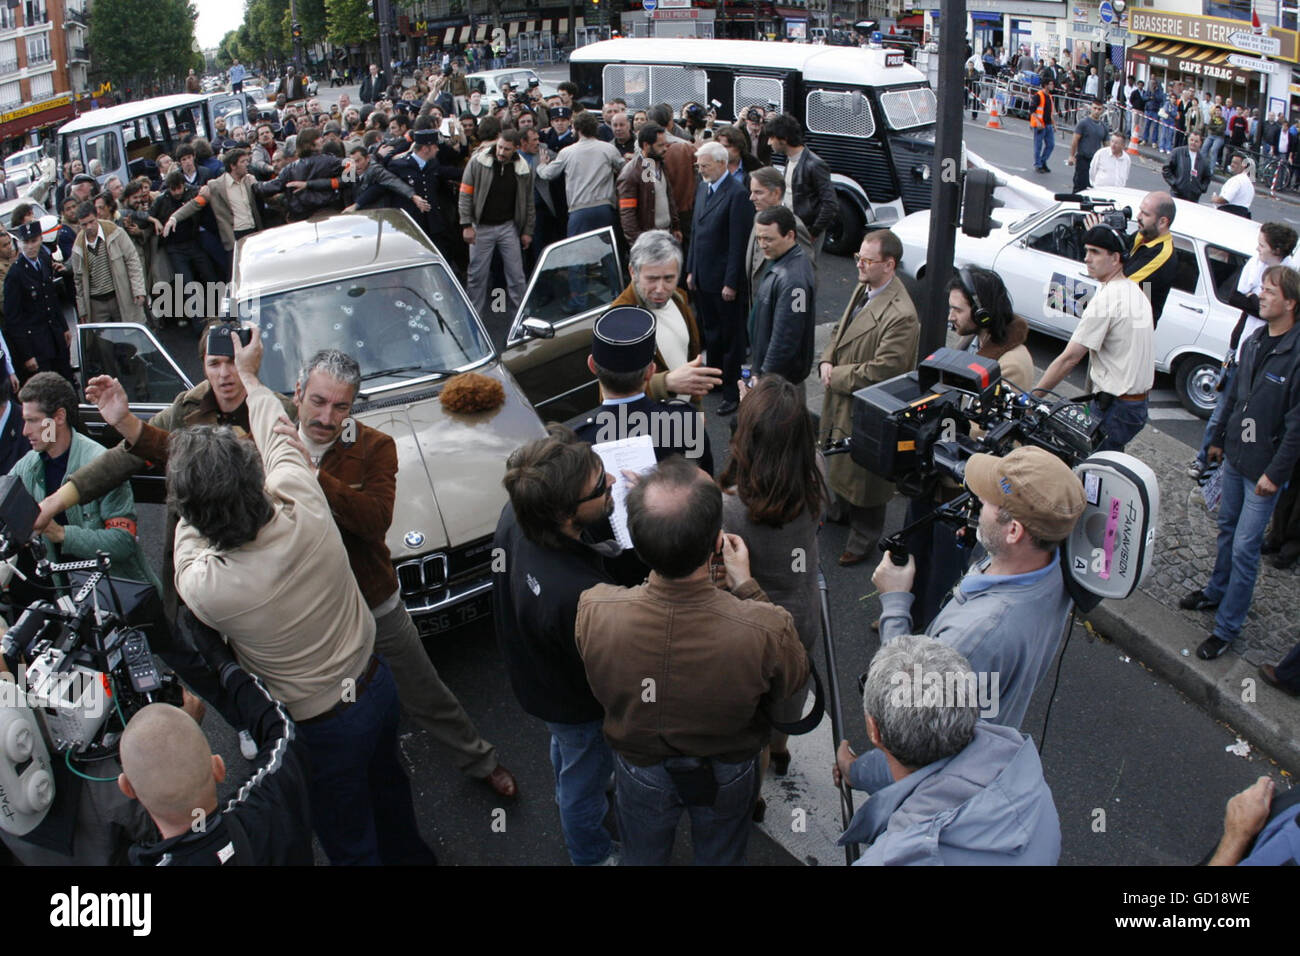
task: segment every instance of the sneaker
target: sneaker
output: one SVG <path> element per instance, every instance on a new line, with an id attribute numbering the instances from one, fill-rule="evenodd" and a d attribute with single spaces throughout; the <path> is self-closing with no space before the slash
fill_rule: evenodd
<path id="1" fill-rule="evenodd" d="M 241 753 L 246 760 L 251 761 L 255 759 L 258 752 L 258 748 L 249 730 L 241 730 L 239 733 L 239 741 Z"/>
<path id="2" fill-rule="evenodd" d="M 1186 472 L 1188 476 L 1194 479 L 1200 479 L 1204 474 L 1206 470 L 1206 463 L 1197 458 L 1192 460 L 1186 467 Z"/>
<path id="3" fill-rule="evenodd" d="M 1216 636 L 1212 635 L 1197 648 L 1197 656 L 1203 660 L 1213 660 L 1223 655 L 1231 644 Z"/>
<path id="4" fill-rule="evenodd" d="M 1050 174 L 1051 170 L 1046 164 L 1042 164 L 1041 170 L 1043 173 Z"/>
<path id="5" fill-rule="evenodd" d="M 1179 601 L 1180 608 L 1187 610 L 1199 610 L 1206 611 L 1218 609 L 1219 602 L 1210 599 L 1203 590 L 1198 589 L 1187 594 Z"/>

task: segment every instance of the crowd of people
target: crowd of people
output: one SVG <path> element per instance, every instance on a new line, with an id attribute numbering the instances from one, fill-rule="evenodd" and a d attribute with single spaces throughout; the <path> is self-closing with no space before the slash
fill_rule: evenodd
<path id="1" fill-rule="evenodd" d="M 902 243 L 889 229 L 868 232 L 854 257 L 859 282 L 818 355 L 817 265 L 836 206 L 829 170 L 792 116 L 755 104 L 727 124 L 697 103 L 629 111 L 619 99 L 585 110 L 568 82 L 550 102 L 526 89 L 487 105 L 472 91 L 461 106 L 451 63 L 425 92 L 393 88 L 373 65 L 359 107 L 286 106 L 254 127 L 186 141 L 152 177 L 97 187 L 69 169 L 66 271 L 55 266 L 34 223 L 20 224 L 5 283 L 7 400 L 0 437 L 20 420 L 27 448 L 11 465 L 40 506 L 37 528 L 57 556 L 86 557 L 104 549 L 158 587 L 174 634 L 155 649 L 189 687 L 183 709 L 154 703 L 129 720 L 117 755 L 118 795 L 86 789 L 112 827 L 59 850 L 4 834 L 8 850 L 26 862 L 185 864 L 310 863 L 313 832 L 331 864 L 432 864 L 396 740 L 401 710 L 455 754 L 461 771 L 509 799 L 519 787 L 426 656 L 402 599 L 386 541 L 397 489 L 394 439 L 350 418 L 362 377 L 355 358 L 331 348 L 305 361 L 290 399 L 260 383 L 261 332 L 202 323 L 203 382 L 146 423 L 131 413 L 121 381 L 93 377 L 85 394 L 123 441 L 105 449 L 79 435 L 57 282 L 71 281 L 80 319 L 124 320 L 148 305 L 147 277 L 165 255 L 171 271 L 211 282 L 228 276 L 235 241 L 272 223 L 378 204 L 405 209 L 460 272 L 490 331 L 501 332 L 489 289 L 518 302 L 528 262 L 553 241 L 607 225 L 630 252 L 627 287 L 595 323 L 588 362 L 603 403 L 577 432 L 558 424 L 509 455 L 503 480 L 507 498 L 493 538 L 494 625 L 518 707 L 547 725 L 562 840 L 574 865 L 667 863 L 681 814 L 689 815 L 696 863 L 743 864 L 764 776 L 789 773 L 788 734 L 806 731 L 806 700 L 817 679 L 819 530 L 826 519 L 848 526 L 840 566 L 873 560 L 896 487 L 846 455 L 824 458 L 820 449 L 852 432 L 852 393 L 916 368 L 921 320 L 901 273 Z M 1031 447 L 969 459 L 964 481 L 978 503 L 978 558 L 938 531 L 915 543 L 905 566 L 883 557 L 871 578 L 881 594 L 880 648 L 863 683 L 863 723 L 874 748 L 859 756 L 843 741 L 824 772 L 870 794 L 842 838 L 865 847 L 862 864 L 1055 864 L 1061 853 L 1061 825 L 1036 747 L 1019 726 L 1064 637 L 1070 605 L 1057 554 L 1086 507 L 1082 482 L 1053 454 Z M 1213 661 L 1238 634 L 1250 605 L 1265 524 L 1300 457 L 1300 274 L 1288 265 L 1296 233 L 1270 223 L 1258 262 L 1242 272 L 1241 367 L 1207 433 L 1206 464 L 1225 460 L 1216 572 L 1183 606 L 1219 612 L 1199 656 Z M 1025 324 L 995 272 L 965 267 L 948 285 L 948 322 L 1015 387 L 1048 393 L 1084 358 L 1107 449 L 1121 451 L 1145 424 L 1153 376 L 1152 337 L 1172 281 L 1172 196 L 1150 193 L 1131 238 L 1094 217 L 1084 238 L 1086 269 L 1101 285 L 1064 350 L 1035 383 Z M 1257 786 L 1232 802 L 1215 863 L 1275 861 L 1300 805 Z M 167 531 L 157 579 L 137 541 L 130 476 L 157 465 L 167 472 Z M 225 804 L 215 796 L 226 771 L 198 726 L 206 700 L 238 731 L 254 772 Z M 650 433 L 657 463 L 644 473 L 611 474 L 599 452 L 606 442 Z M 716 414 L 736 418 L 724 458 L 703 434 L 701 397 L 717 390 Z M 973 692 L 900 699 L 898 676 L 916 674 Z M 1300 692 L 1300 648 L 1263 676 Z M 908 503 L 919 516 L 957 493 L 941 484 Z M 1255 424 L 1270 441 L 1242 441 L 1246 405 L 1261 405 Z M 807 380 L 824 386 L 819 424 L 808 411 Z M 614 514 L 615 482 L 627 483 L 622 511 Z M 445 389 L 480 387 L 471 372 Z"/>

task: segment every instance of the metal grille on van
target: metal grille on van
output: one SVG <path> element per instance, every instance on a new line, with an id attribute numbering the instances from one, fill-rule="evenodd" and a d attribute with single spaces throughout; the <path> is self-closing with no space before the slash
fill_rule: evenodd
<path id="1" fill-rule="evenodd" d="M 734 101 L 736 111 L 752 106 L 757 106 L 765 109 L 768 102 L 775 103 L 779 113 L 784 110 L 784 85 L 780 79 L 771 77 L 738 76 L 734 82 Z"/>
<path id="2" fill-rule="evenodd" d="M 874 118 L 869 100 L 862 94 L 857 99 L 857 113 L 854 107 L 854 94 L 844 91 L 815 90 L 808 94 L 806 102 L 806 127 L 809 133 L 821 133 L 864 138 L 869 137 L 875 132 Z"/>
<path id="3" fill-rule="evenodd" d="M 882 92 L 879 96 L 880 104 L 888 125 L 896 130 L 903 130 L 936 122 L 937 108 L 937 100 L 933 91 L 926 87 L 917 88 Z"/>
<path id="4" fill-rule="evenodd" d="M 703 104 L 707 104 L 707 75 L 703 69 L 675 66 L 653 66 L 651 70 L 651 95 L 655 103 L 683 104 L 691 101 Z"/>

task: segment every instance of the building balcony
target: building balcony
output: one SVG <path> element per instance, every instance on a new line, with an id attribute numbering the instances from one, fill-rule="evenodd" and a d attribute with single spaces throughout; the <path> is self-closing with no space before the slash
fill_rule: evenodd
<path id="1" fill-rule="evenodd" d="M 81 26 L 87 26 L 89 18 L 87 12 L 77 9 L 66 9 L 64 15 L 65 24 L 75 24 Z"/>
<path id="2" fill-rule="evenodd" d="M 87 48 L 83 47 L 69 47 L 68 53 L 69 55 L 69 62 L 89 62 L 89 57 Z"/>

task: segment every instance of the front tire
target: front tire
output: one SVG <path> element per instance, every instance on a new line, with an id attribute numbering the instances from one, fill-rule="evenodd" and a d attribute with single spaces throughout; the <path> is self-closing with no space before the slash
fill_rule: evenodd
<path id="1" fill-rule="evenodd" d="M 847 256 L 857 251 L 861 243 L 864 230 L 864 220 L 862 214 L 852 202 L 841 195 L 838 199 L 838 211 L 826 232 L 824 247 L 825 251 L 835 255 Z"/>
<path id="2" fill-rule="evenodd" d="M 1221 362 L 1202 355 L 1193 355 L 1180 360 L 1175 371 L 1175 384 L 1177 395 L 1185 408 L 1202 419 L 1209 419 L 1221 394 L 1216 389 L 1222 367 Z"/>

